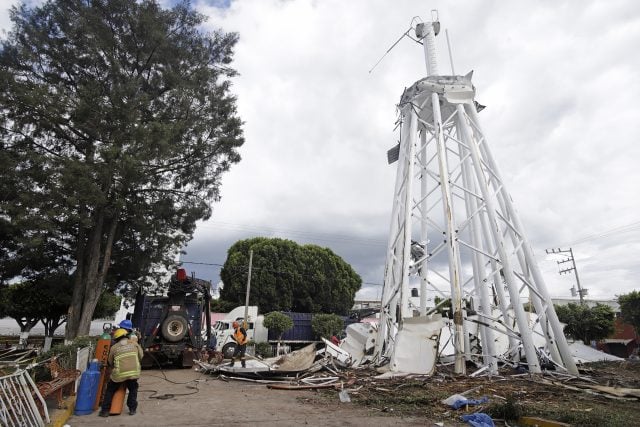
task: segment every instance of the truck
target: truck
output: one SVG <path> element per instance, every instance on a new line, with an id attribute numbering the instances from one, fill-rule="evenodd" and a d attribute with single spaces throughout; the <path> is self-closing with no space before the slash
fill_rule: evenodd
<path id="1" fill-rule="evenodd" d="M 191 367 L 201 351 L 207 349 L 212 342 L 211 335 L 211 319 L 210 315 L 211 285 L 209 281 L 187 276 L 185 269 L 178 269 L 176 273 L 171 277 L 167 295 L 147 295 L 140 290 L 136 296 L 134 311 L 131 317 L 133 327 L 140 333 L 139 342 L 144 351 L 144 356 L 141 362 L 143 368 L 173 364 L 179 367 Z"/>
<path id="2" fill-rule="evenodd" d="M 233 332 L 233 322 L 238 321 L 241 325 L 244 320 L 245 306 L 240 306 L 227 313 L 224 318 L 215 322 L 213 328 L 215 347 L 216 351 L 222 352 L 224 358 L 231 358 L 235 350 L 236 345 L 232 338 Z M 311 324 L 313 313 L 282 312 L 291 318 L 294 324 L 293 328 L 285 332 L 282 337 L 282 343 L 293 349 L 316 341 L 312 329 Z M 264 315 L 258 315 L 258 306 L 249 306 L 248 310 L 246 331 L 249 340 L 257 343 L 268 342 L 273 344 L 277 343 L 279 337 L 274 332 L 267 329 L 264 325 Z"/>

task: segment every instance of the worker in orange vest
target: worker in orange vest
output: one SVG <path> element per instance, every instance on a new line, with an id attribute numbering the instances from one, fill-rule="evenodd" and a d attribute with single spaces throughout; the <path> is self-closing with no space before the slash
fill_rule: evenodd
<path id="1" fill-rule="evenodd" d="M 241 327 L 237 321 L 234 321 L 232 325 L 234 329 L 234 332 L 231 338 L 236 342 L 236 346 L 232 357 L 232 361 L 229 366 L 233 366 L 237 358 L 239 358 L 241 362 L 241 366 L 244 368 L 246 365 L 245 359 L 246 347 L 248 340 L 247 333 L 244 327 Z"/>

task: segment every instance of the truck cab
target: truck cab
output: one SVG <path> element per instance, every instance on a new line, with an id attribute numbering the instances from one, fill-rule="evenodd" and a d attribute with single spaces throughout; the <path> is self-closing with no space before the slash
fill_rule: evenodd
<path id="1" fill-rule="evenodd" d="M 216 350 L 223 353 L 224 358 L 231 358 L 234 352 L 236 344 L 232 337 L 234 332 L 232 324 L 235 320 L 242 325 L 244 321 L 245 306 L 241 306 L 234 309 L 225 316 L 225 318 L 216 322 L 213 327 L 213 333 L 216 345 Z M 268 338 L 268 330 L 263 326 L 264 316 L 258 314 L 258 306 L 248 306 L 248 319 L 246 329 L 248 340 L 256 342 L 266 342 Z"/>

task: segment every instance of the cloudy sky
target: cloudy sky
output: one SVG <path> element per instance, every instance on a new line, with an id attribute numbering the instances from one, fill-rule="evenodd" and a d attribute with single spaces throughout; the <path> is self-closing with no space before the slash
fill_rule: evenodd
<path id="1" fill-rule="evenodd" d="M 263 0 L 193 1 L 195 7 L 210 17 L 206 27 L 239 32 L 234 65 L 241 75 L 233 80 L 240 115 L 244 121 L 246 144 L 240 149 L 243 160 L 223 177 L 222 200 L 215 205 L 212 219 L 200 225 L 182 261 L 214 265 L 185 264 L 199 276 L 218 282 L 219 265 L 224 263 L 228 247 L 238 239 L 259 236 L 281 237 L 329 247 L 353 266 L 366 282 L 358 297 L 375 298 L 380 292 L 396 167 L 387 165 L 385 151 L 395 144 L 396 105 L 404 88 L 426 75 L 421 47 L 405 37 L 371 73 L 367 72 L 408 28 L 414 15 L 429 21 L 431 9 L 438 9 L 442 27 L 449 30 L 456 74 L 473 70 L 478 102 L 488 106 L 481 114 L 483 128 L 513 198 L 552 295 L 568 297 L 576 277 L 559 274 L 555 260 L 546 259 L 546 247 L 573 248 L 582 286 L 589 289 L 589 298 L 606 299 L 638 288 L 640 241 L 640 119 L 639 92 L 640 3 L 636 1 L 506 1 L 318 0 Z M 8 27 L 7 9 L 12 1 L 0 0 L 0 27 Z M 444 37 L 439 37 L 441 70 L 449 70 Z"/>

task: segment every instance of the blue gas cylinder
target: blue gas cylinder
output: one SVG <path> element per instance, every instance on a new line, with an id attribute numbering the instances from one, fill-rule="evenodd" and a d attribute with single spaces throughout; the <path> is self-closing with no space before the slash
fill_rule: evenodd
<path id="1" fill-rule="evenodd" d="M 87 415 L 93 413 L 93 407 L 96 397 L 100 376 L 100 361 L 95 360 L 89 363 L 89 367 L 86 371 L 82 373 L 78 389 L 74 414 L 77 415 Z"/>

